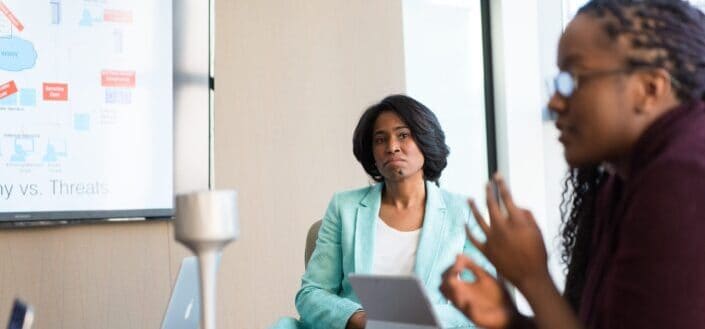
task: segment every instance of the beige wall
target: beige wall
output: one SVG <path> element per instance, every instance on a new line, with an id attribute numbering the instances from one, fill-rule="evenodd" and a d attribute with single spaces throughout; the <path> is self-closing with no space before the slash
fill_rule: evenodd
<path id="1" fill-rule="evenodd" d="M 158 328 L 170 291 L 170 258 L 169 246 L 173 244 L 168 237 L 169 229 L 165 222 L 147 223 L 123 223 L 44 228 L 0 230 L 0 326 L 5 326 L 13 298 L 18 295 L 31 302 L 36 308 L 36 328 Z"/>
<path id="2" fill-rule="evenodd" d="M 401 10 L 400 1 L 298 0 L 218 0 L 216 7 L 216 74 L 218 83 L 215 104 L 215 185 L 219 188 L 235 188 L 239 190 L 242 237 L 226 249 L 219 280 L 219 328 L 263 328 L 282 315 L 294 315 L 293 298 L 303 271 L 303 249 L 305 233 L 311 223 L 321 217 L 333 191 L 365 185 L 367 180 L 351 153 L 351 135 L 358 116 L 365 107 L 389 93 L 404 91 L 404 77 Z M 33 303 L 37 310 L 36 328 L 158 328 L 182 257 L 188 253 L 172 240 L 172 228 L 168 222 L 131 222 L 41 228 L 0 230 L 0 326 L 5 324 L 13 296 L 21 296 Z M 184 175 L 203 175 L 203 171 L 177 175 L 177 188 Z M 207 159 L 199 160 L 197 167 L 207 171 Z"/>
<path id="3" fill-rule="evenodd" d="M 225 328 L 264 328 L 279 316 L 296 314 L 293 301 L 302 274 L 305 235 L 311 223 L 322 217 L 328 202 L 334 191 L 366 185 L 368 180 L 352 154 L 352 132 L 363 109 L 387 94 L 404 91 L 404 73 L 401 7 L 400 1 L 253 0 L 220 2 L 217 7 L 216 60 L 217 87 L 215 109 L 215 185 L 219 188 L 235 188 L 239 190 L 240 213 L 242 237 L 226 253 L 221 274 L 221 311 L 225 313 Z"/>

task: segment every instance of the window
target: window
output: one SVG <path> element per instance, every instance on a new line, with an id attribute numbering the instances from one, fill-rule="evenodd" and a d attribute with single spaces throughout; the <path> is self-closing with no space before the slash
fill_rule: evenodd
<path id="1" fill-rule="evenodd" d="M 488 176 L 488 150 L 486 134 L 484 73 L 481 1 L 455 0 L 404 0 L 402 4 L 403 8 L 403 20 L 406 86 L 407 94 L 417 99 L 428 107 L 437 115 L 446 135 L 446 141 L 451 150 L 447 166 L 441 178 L 441 186 L 448 190 L 478 198 L 484 197 L 484 185 Z"/>
<path id="2" fill-rule="evenodd" d="M 705 0 L 691 0 L 690 3 L 702 10 L 705 11 Z"/>

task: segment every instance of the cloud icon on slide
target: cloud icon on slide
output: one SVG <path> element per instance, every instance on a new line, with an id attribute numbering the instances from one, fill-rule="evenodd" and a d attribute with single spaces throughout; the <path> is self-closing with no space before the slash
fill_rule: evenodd
<path id="1" fill-rule="evenodd" d="M 14 37 L 12 38 L 0 38 L 0 70 L 11 71 L 15 72 L 31 68 L 35 66 L 37 58 L 37 53 L 32 43 L 20 38 Z"/>

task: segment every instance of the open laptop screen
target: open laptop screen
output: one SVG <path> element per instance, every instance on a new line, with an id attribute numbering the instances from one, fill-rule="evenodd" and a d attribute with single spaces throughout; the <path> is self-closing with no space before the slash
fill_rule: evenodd
<path id="1" fill-rule="evenodd" d="M 187 257 L 183 259 L 177 279 L 162 323 L 162 329 L 198 329 L 200 317 L 200 295 L 198 265 L 197 257 Z"/>

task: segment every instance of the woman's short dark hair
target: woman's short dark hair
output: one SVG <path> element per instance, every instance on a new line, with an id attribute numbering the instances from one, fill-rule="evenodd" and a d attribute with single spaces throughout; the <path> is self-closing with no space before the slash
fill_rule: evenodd
<path id="1" fill-rule="evenodd" d="M 381 113 L 387 111 L 397 114 L 409 128 L 415 142 L 424 156 L 424 164 L 423 169 L 424 179 L 435 182 L 437 184 L 443 170 L 447 165 L 447 160 L 449 149 L 445 142 L 445 135 L 434 113 L 423 104 L 406 95 L 390 95 L 377 104 L 370 106 L 361 116 L 353 135 L 353 153 L 364 169 L 375 181 L 380 182 L 384 179 L 375 164 L 373 153 L 373 131 L 376 120 Z"/>

